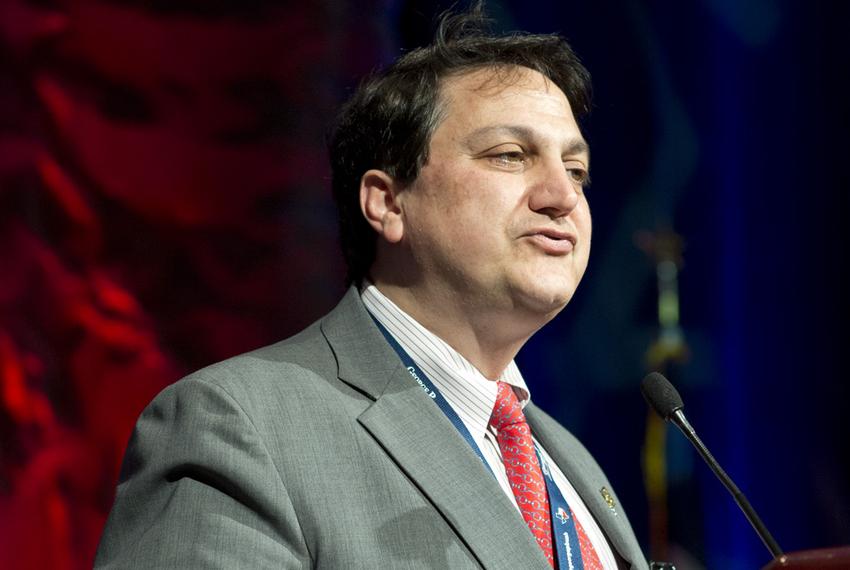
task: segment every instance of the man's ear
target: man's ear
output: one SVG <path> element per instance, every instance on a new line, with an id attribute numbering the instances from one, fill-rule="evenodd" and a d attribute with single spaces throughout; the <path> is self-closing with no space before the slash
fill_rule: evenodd
<path id="1" fill-rule="evenodd" d="M 360 190 L 360 206 L 366 221 L 386 240 L 391 243 L 397 243 L 402 239 L 404 227 L 398 195 L 401 187 L 396 180 L 384 171 L 372 169 L 364 173 L 361 179 Z"/>

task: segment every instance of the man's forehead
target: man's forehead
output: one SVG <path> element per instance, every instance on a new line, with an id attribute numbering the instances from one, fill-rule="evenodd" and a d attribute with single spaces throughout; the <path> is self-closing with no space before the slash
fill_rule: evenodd
<path id="1" fill-rule="evenodd" d="M 520 114 L 530 110 L 549 114 L 554 118 L 567 118 L 570 122 L 576 123 L 569 100 L 561 89 L 551 80 L 539 72 L 525 67 L 512 65 L 506 66 L 479 68 L 447 77 L 441 82 L 438 97 L 441 121 L 454 114 L 454 118 L 471 119 L 479 112 L 499 113 L 502 108 L 511 107 L 510 114 Z"/>
<path id="2" fill-rule="evenodd" d="M 536 141 L 552 134 L 554 126 L 560 123 L 559 119 L 566 119 L 570 125 L 555 134 L 567 155 L 589 154 L 589 149 L 576 123 L 569 100 L 558 86 L 543 74 L 529 68 L 513 65 L 474 69 L 445 78 L 441 86 L 441 123 L 451 116 L 456 127 L 461 123 L 466 131 L 464 138 L 470 145 L 498 135 L 507 135 L 530 141 Z M 553 120 L 537 121 L 523 120 L 524 112 L 532 107 L 542 113 L 549 113 Z M 501 106 L 512 106 L 510 116 L 499 116 Z M 477 112 L 485 108 L 484 117 Z M 477 119 L 483 119 L 484 123 L 478 123 Z"/>
<path id="3" fill-rule="evenodd" d="M 522 86 L 542 87 L 547 92 L 551 89 L 562 94 L 560 88 L 547 77 L 538 71 L 527 67 L 509 64 L 497 64 L 489 66 L 473 68 L 456 72 L 443 78 L 440 83 L 441 94 L 447 91 L 462 90 L 478 93 L 483 96 L 496 95 L 511 87 Z"/>

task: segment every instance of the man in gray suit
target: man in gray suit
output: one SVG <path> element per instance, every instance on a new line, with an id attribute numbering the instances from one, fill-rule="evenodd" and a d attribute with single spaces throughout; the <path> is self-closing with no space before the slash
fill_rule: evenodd
<path id="1" fill-rule="evenodd" d="M 610 483 L 582 445 L 534 404 L 513 359 L 527 339 L 566 306 L 587 267 L 592 225 L 584 188 L 588 181 L 589 151 L 575 119 L 589 110 L 589 76 L 565 42 L 557 36 L 491 36 L 476 12 L 443 18 L 433 45 L 407 53 L 391 67 L 367 79 L 343 109 L 331 145 L 333 183 L 352 288 L 332 312 L 293 338 L 203 369 L 165 389 L 141 415 L 125 457 L 116 499 L 101 542 L 96 565 L 102 568 L 562 568 L 646 568 L 646 562 Z"/>

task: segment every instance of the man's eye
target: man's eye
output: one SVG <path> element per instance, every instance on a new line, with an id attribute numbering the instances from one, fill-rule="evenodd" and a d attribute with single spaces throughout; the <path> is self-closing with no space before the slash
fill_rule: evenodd
<path id="1" fill-rule="evenodd" d="M 492 156 L 491 158 L 497 165 L 504 166 L 515 166 L 524 164 L 526 159 L 525 154 L 519 151 L 512 151 L 510 152 L 503 152 Z"/>
<path id="2" fill-rule="evenodd" d="M 590 177 L 588 171 L 582 168 L 567 168 L 567 172 L 571 179 L 576 183 L 582 186 L 588 186 L 590 183 Z"/>

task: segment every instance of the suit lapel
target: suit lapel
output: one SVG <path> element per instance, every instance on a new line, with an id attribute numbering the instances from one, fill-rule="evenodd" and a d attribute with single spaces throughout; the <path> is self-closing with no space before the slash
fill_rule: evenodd
<path id="1" fill-rule="evenodd" d="M 623 559 L 630 564 L 636 564 L 642 557 L 639 547 L 633 537 L 630 526 L 621 509 L 612 509 L 607 503 L 602 493 L 603 486 L 610 491 L 611 487 L 601 470 L 585 449 L 572 436 L 566 437 L 567 433 L 560 425 L 534 405 L 530 403 L 524 410 L 535 437 L 543 446 L 573 486 L 605 533 L 611 544 Z M 635 556 L 640 556 L 636 562 Z"/>
<path id="2" fill-rule="evenodd" d="M 439 408 L 410 377 L 395 353 L 382 336 L 363 307 L 356 290 L 352 288 L 337 308 L 322 323 L 322 329 L 337 358 L 340 378 L 373 398 L 375 402 L 357 419 L 409 478 L 433 504 L 484 568 L 549 568 L 546 560 L 516 509 L 504 495 L 494 478 Z"/>

